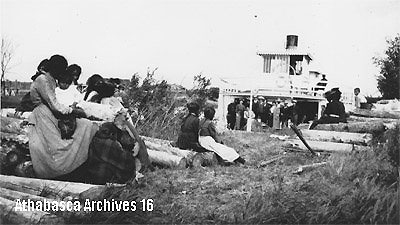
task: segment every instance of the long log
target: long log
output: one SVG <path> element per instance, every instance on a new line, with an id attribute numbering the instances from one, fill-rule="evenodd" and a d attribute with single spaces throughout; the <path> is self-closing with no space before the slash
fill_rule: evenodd
<path id="1" fill-rule="evenodd" d="M 21 177 L 12 176 L 0 175 L 0 187 L 22 192 L 34 195 L 56 199 L 63 199 L 69 197 L 81 199 L 82 198 L 81 194 L 90 189 L 95 188 L 100 196 L 106 187 L 99 185 L 94 185 L 82 183 L 69 182 L 41 179 Z"/>
<path id="2" fill-rule="evenodd" d="M 0 221 L 7 222 L 15 224 L 65 224 L 65 221 L 61 218 L 47 212 L 39 211 L 20 211 L 19 208 L 16 208 L 17 206 L 16 202 L 11 200 L 0 197 Z"/>
<path id="3" fill-rule="evenodd" d="M 349 153 L 353 151 L 363 151 L 371 149 L 367 146 L 363 146 L 345 143 L 324 142 L 322 141 L 308 141 L 308 143 L 311 147 L 313 149 L 316 151 L 336 152 L 337 153 Z M 300 140 L 290 139 L 285 141 L 285 146 L 289 147 L 293 147 L 308 151 L 308 150 L 303 144 Z"/>
<path id="4" fill-rule="evenodd" d="M 325 141 L 330 142 L 345 143 L 361 145 L 367 145 L 371 142 L 372 138 L 372 134 L 366 133 L 358 133 L 342 132 L 334 131 L 314 130 L 301 130 L 301 132 L 306 140 L 317 141 Z"/>
<path id="5" fill-rule="evenodd" d="M 157 164 L 164 167 L 173 168 L 186 168 L 187 166 L 187 162 L 186 158 L 170 154 L 166 152 L 149 149 L 147 149 L 150 161 L 154 164 Z"/>
<path id="6" fill-rule="evenodd" d="M 154 150 L 166 152 L 170 154 L 178 156 L 187 158 L 192 156 L 195 152 L 188 150 L 184 150 L 168 145 L 155 143 L 155 142 L 148 140 L 145 139 L 144 141 L 147 147 Z"/>
<path id="7" fill-rule="evenodd" d="M 350 112 L 350 115 L 353 115 L 366 117 L 385 118 L 400 119 L 400 112 L 392 111 L 391 112 L 385 111 L 376 110 L 360 109 L 355 109 L 355 110 Z"/>
<path id="8" fill-rule="evenodd" d="M 352 115 L 350 115 L 347 119 L 348 122 L 372 122 L 381 121 L 385 123 L 395 122 L 399 121 L 399 119 L 385 118 L 368 117 L 364 117 Z"/>
<path id="9" fill-rule="evenodd" d="M 151 149 L 157 150 L 158 151 L 162 151 L 170 154 L 175 155 L 186 158 L 186 166 L 200 167 L 201 166 L 212 166 L 218 164 L 218 161 L 215 154 L 212 152 L 208 152 L 198 153 L 193 151 L 187 150 L 183 150 L 172 146 L 170 141 L 161 139 L 148 137 L 144 136 L 141 136 L 147 146 Z"/>
<path id="10" fill-rule="evenodd" d="M 385 125 L 383 121 L 376 121 L 372 122 L 360 122 L 348 123 L 328 124 L 319 124 L 313 129 L 318 130 L 338 131 L 342 132 L 363 133 L 370 133 L 381 132 L 385 131 L 386 126 Z"/>

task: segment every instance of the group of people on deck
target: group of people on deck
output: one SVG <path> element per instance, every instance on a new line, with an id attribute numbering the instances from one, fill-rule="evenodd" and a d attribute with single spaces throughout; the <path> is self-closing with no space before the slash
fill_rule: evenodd
<path id="1" fill-rule="evenodd" d="M 318 124 L 337 123 L 347 123 L 347 118 L 344 105 L 340 100 L 342 93 L 338 88 L 333 88 L 323 94 L 328 103 L 323 107 L 320 119 L 308 118 L 304 111 L 310 106 L 306 104 L 298 105 L 296 100 L 286 101 L 282 101 L 279 99 L 272 101 L 272 104 L 268 103 L 263 97 L 254 98 L 251 111 L 249 107 L 249 99 L 237 99 L 228 105 L 227 122 L 227 128 L 233 130 L 241 130 L 245 129 L 248 119 L 254 119 L 259 121 L 263 126 L 267 126 L 276 129 L 280 129 L 284 127 L 288 127 L 289 121 L 296 125 L 307 121 L 306 119 L 312 120 L 310 127 L 310 129 L 314 129 Z M 355 108 L 367 108 L 367 100 L 360 93 L 360 88 L 354 88 L 354 101 L 353 103 Z"/>
<path id="2" fill-rule="evenodd" d="M 297 121 L 297 115 L 295 110 L 296 106 L 296 100 L 286 101 L 282 101 L 279 99 L 275 100 L 270 103 L 266 101 L 264 97 L 261 96 L 253 99 L 252 108 L 250 111 L 250 104 L 248 99 L 236 99 L 228 105 L 227 114 L 227 128 L 233 130 L 243 130 L 246 128 L 248 120 L 256 120 L 260 122 L 264 126 L 272 127 L 278 129 L 288 126 L 288 120 Z"/>
<path id="3" fill-rule="evenodd" d="M 64 180 L 103 184 L 107 182 L 124 182 L 135 177 L 138 163 L 145 168 L 150 164 L 145 148 L 140 148 L 137 140 L 129 134 L 128 129 L 135 129 L 129 125 L 129 116 L 124 117 L 119 124 L 112 122 L 96 123 L 88 119 L 84 111 L 76 105 L 80 101 L 100 102 L 106 98 L 115 98 L 115 85 L 106 82 L 100 75 L 93 76 L 88 80 L 86 94 L 78 83 L 82 68 L 75 64 L 68 66 L 67 60 L 62 55 L 54 55 L 39 64 L 36 74 L 32 77 L 32 83 L 29 94 L 23 102 L 32 104 L 33 110 L 28 119 L 29 123 L 29 148 L 35 175 L 40 178 Z M 123 108 L 122 103 L 115 107 Z"/>

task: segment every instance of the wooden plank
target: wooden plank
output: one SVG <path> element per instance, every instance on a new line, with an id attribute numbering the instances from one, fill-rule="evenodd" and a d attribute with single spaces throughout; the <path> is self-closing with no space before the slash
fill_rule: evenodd
<path id="1" fill-rule="evenodd" d="M 309 130 L 303 129 L 305 130 L 301 130 L 301 132 L 306 140 L 319 141 L 335 142 L 340 143 L 347 143 L 361 145 L 369 145 L 372 140 L 372 134 L 366 133 L 359 133 L 341 132 L 335 131 L 313 130 Z"/>
<path id="2" fill-rule="evenodd" d="M 349 153 L 353 151 L 361 151 L 370 150 L 370 148 L 366 146 L 362 146 L 358 145 L 343 143 L 326 142 L 320 141 L 308 141 L 308 144 L 316 151 L 336 152 L 337 153 Z M 285 141 L 285 145 L 289 147 L 295 147 L 304 150 L 308 150 L 303 144 L 300 140 L 290 139 Z"/>
<path id="3" fill-rule="evenodd" d="M 61 218 L 47 212 L 39 211 L 23 211 L 18 209 L 16 202 L 11 200 L 0 197 L 0 220 L 2 221 L 9 222 L 15 224 L 65 224 L 65 221 Z"/>

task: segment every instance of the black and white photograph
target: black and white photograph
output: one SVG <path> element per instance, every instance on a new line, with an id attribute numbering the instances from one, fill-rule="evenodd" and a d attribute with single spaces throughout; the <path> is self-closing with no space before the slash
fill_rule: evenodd
<path id="1" fill-rule="evenodd" d="M 400 0 L 85 0 L 0 0 L 1 66 L 0 199 L 0 224 L 400 224 L 399 174 L 400 134 Z"/>

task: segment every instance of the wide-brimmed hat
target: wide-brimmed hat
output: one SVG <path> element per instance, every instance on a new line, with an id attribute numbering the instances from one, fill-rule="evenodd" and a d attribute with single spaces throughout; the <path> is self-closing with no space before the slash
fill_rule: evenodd
<path id="1" fill-rule="evenodd" d="M 330 98 L 331 100 L 333 96 L 340 96 L 342 93 L 337 86 L 336 88 L 332 88 L 332 89 L 324 93 L 324 97 L 329 100 Z"/>
<path id="2" fill-rule="evenodd" d="M 332 94 L 342 94 L 342 93 L 337 86 L 336 88 L 332 88 L 331 90 Z"/>

